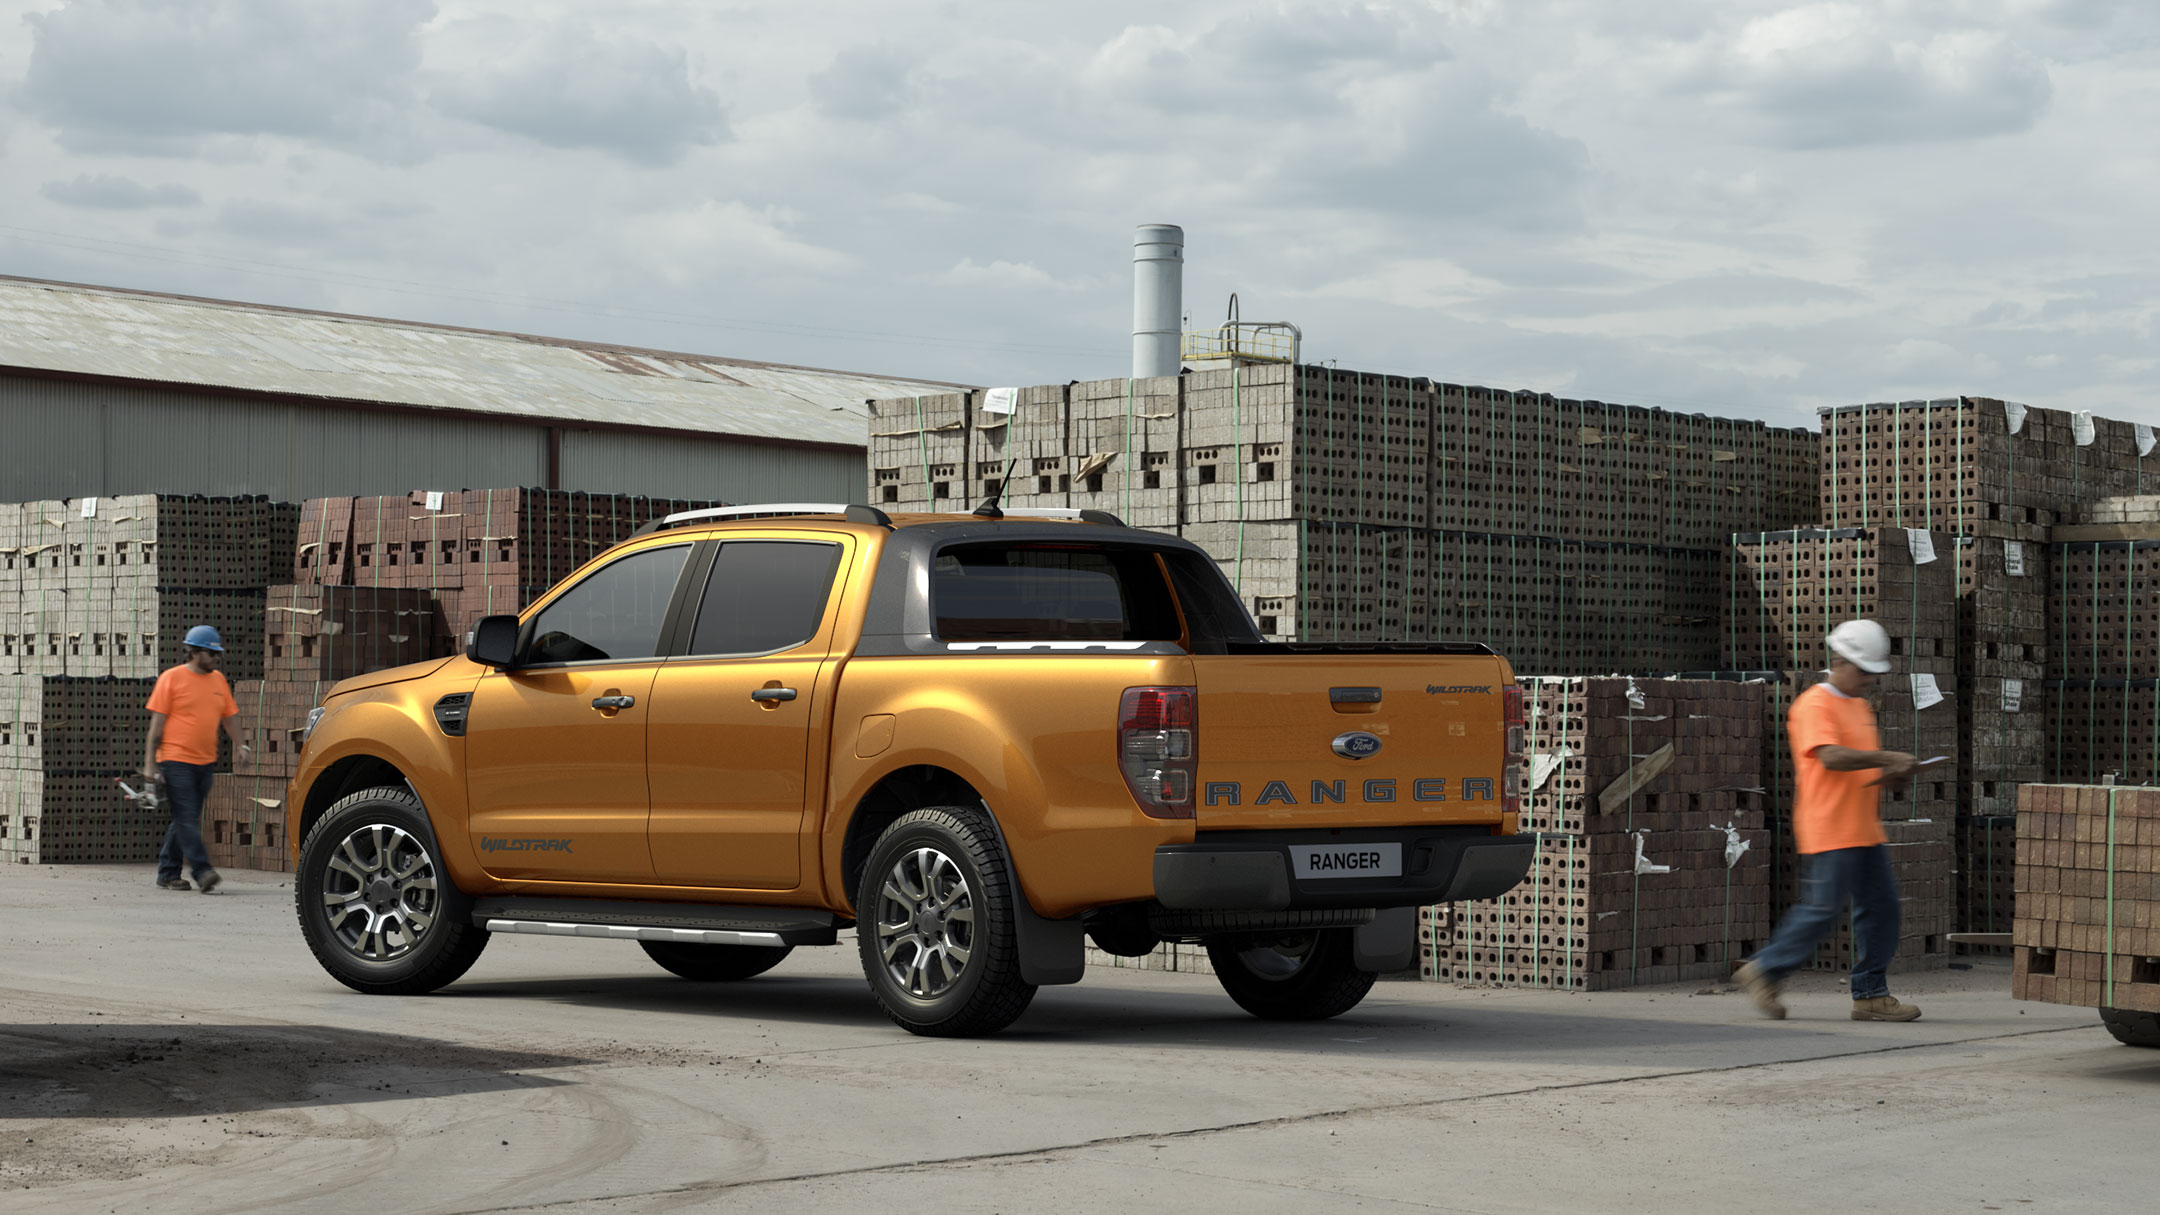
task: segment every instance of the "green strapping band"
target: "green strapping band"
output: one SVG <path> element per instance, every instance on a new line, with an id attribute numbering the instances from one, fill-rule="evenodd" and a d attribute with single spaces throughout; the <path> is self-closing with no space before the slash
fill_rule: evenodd
<path id="1" fill-rule="evenodd" d="M 2106 846 L 2106 911 L 2105 944 L 2106 954 L 2103 1004 L 2109 1007 L 2114 1007 L 2115 985 L 2115 923 L 2116 919 L 2115 880 L 2115 852 L 2117 799 L 2121 789 L 2111 788 L 2109 792 Z"/>

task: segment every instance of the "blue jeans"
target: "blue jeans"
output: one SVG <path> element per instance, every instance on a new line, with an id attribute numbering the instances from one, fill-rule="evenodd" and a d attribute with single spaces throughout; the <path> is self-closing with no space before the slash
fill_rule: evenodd
<path id="1" fill-rule="evenodd" d="M 1834 850 L 1802 856 L 1801 901 L 1787 911 L 1768 944 L 1751 959 L 1764 976 L 1776 982 L 1807 963 L 1817 946 L 1834 931 L 1849 902 L 1852 906 L 1856 953 L 1849 987 L 1855 1000 L 1888 995 L 1887 968 L 1901 941 L 1901 905 L 1886 846 L 1878 845 Z"/>
<path id="2" fill-rule="evenodd" d="M 160 760 L 158 765 L 163 778 L 172 819 L 159 856 L 158 879 L 162 881 L 181 878 L 183 859 L 191 874 L 198 876 L 212 867 L 203 842 L 200 825 L 201 814 L 212 784 L 214 765 Z"/>

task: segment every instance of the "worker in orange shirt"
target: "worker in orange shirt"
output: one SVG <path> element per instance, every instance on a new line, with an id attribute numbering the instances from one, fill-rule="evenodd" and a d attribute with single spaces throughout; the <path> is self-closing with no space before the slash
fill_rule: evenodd
<path id="1" fill-rule="evenodd" d="M 159 857 L 158 888 L 185 891 L 191 887 L 182 874 L 183 861 L 195 878 L 195 888 L 208 895 L 222 880 L 209 860 L 201 835 L 200 819 L 216 763 L 218 735 L 221 727 L 233 743 L 235 755 L 246 756 L 251 750 L 241 737 L 237 722 L 238 709 L 224 674 L 217 669 L 223 654 L 222 638 L 214 627 L 206 624 L 192 627 L 185 636 L 186 662 L 162 672 L 146 705 L 152 716 L 145 747 L 144 776 L 163 780 L 172 819 Z"/>
<path id="2" fill-rule="evenodd" d="M 1851 976 L 1852 1020 L 1913 1021 L 1922 1011 L 1890 995 L 1885 972 L 1900 943 L 1901 908 L 1878 808 L 1882 787 L 1901 787 L 1917 771 L 1918 761 L 1908 753 L 1882 750 L 1873 713 L 1864 695 L 1890 667 L 1890 637 L 1877 622 L 1862 619 L 1843 622 L 1826 638 L 1830 659 L 1826 680 L 1798 696 L 1787 717 L 1796 775 L 1793 828 L 1802 863 L 1801 901 L 1788 911 L 1766 946 L 1737 970 L 1736 977 L 1765 1016 L 1781 1020 L 1787 1012 L 1780 998 L 1784 978 L 1805 964 L 1852 904 L 1856 953 Z"/>

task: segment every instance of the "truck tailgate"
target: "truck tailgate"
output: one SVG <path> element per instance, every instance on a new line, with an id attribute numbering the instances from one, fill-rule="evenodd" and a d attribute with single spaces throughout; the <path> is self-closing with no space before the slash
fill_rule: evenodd
<path id="1" fill-rule="evenodd" d="M 1198 690 L 1198 830 L 1494 823 L 1501 822 L 1506 745 L 1504 693 L 1513 683 L 1505 660 L 1488 655 L 1352 652 L 1209 655 L 1193 658 Z"/>

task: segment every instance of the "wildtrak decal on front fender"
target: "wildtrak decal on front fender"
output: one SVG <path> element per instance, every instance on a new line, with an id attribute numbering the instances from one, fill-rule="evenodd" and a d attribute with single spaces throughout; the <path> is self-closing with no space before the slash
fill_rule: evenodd
<path id="1" fill-rule="evenodd" d="M 573 840 L 568 838 L 521 838 L 481 837 L 481 849 L 484 853 L 503 852 L 560 852 L 566 854 L 573 854 L 572 846 Z"/>

